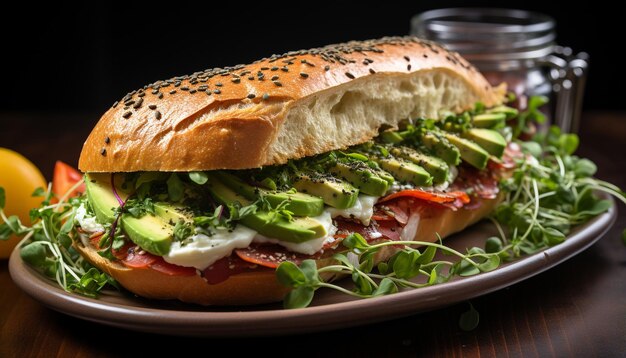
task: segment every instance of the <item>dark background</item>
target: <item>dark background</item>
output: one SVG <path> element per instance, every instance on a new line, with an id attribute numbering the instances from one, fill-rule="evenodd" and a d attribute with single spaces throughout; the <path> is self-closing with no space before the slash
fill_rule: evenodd
<path id="1" fill-rule="evenodd" d="M 192 5 L 174 2 L 165 7 L 146 1 L 140 3 L 64 5 L 57 3 L 43 7 L 29 3 L 12 12 L 4 11 L 0 29 L 4 67 L 0 97 L 0 111 L 72 111 L 100 113 L 127 92 L 156 80 L 189 73 L 211 67 L 246 63 L 271 54 L 356 39 L 408 34 L 410 16 L 425 10 L 438 7 L 467 6 L 467 2 L 449 1 L 380 2 L 375 5 L 367 5 L 362 2 L 344 6 L 316 2 L 294 1 L 281 5 L 275 2 L 258 2 L 250 8 L 234 1 L 227 7 L 215 8 L 212 0 Z M 558 42 L 591 54 L 591 66 L 584 109 L 626 109 L 626 91 L 623 85 L 626 75 L 623 68 L 625 24 L 620 11 L 606 6 L 597 1 L 587 2 L 582 6 L 558 6 L 548 1 L 519 3 L 510 2 L 508 7 L 528 9 L 548 13 L 558 20 Z M 472 5 L 506 7 L 502 2 L 478 1 Z"/>

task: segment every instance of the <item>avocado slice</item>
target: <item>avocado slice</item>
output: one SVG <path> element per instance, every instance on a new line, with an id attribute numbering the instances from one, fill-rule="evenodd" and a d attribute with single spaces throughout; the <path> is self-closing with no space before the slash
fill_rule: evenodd
<path id="1" fill-rule="evenodd" d="M 458 165 L 461 159 L 461 155 L 458 148 L 450 143 L 448 139 L 443 135 L 439 132 L 431 131 L 423 135 L 421 139 L 423 144 L 435 154 L 439 158 L 440 158 L 450 165 Z"/>
<path id="2" fill-rule="evenodd" d="M 259 210 L 256 213 L 248 215 L 241 220 L 242 224 L 258 232 L 263 235 L 285 241 L 298 243 L 326 236 L 327 232 L 323 224 L 313 218 L 303 217 L 294 217 L 290 220 L 271 212 Z M 244 205 L 248 205 L 252 202 L 231 189 L 213 175 L 209 175 L 209 179 L 206 184 L 207 187 L 213 197 L 224 205 L 237 201 Z"/>
<path id="3" fill-rule="evenodd" d="M 303 193 L 293 192 L 268 191 L 248 184 L 236 176 L 226 172 L 219 171 L 214 173 L 221 182 L 225 184 L 230 188 L 247 199 L 253 201 L 257 199 L 262 194 L 273 207 L 277 207 L 287 200 L 286 209 L 292 211 L 297 216 L 318 216 L 322 214 L 324 209 L 324 202 L 321 198 Z"/>
<path id="4" fill-rule="evenodd" d="M 389 186 L 389 182 L 385 179 L 376 174 L 376 171 L 369 167 L 366 163 L 359 161 L 350 161 L 352 162 L 344 163 L 340 162 L 330 169 L 330 173 L 347 181 L 364 193 L 370 195 L 377 196 L 381 196 L 385 194 Z"/>
<path id="5" fill-rule="evenodd" d="M 381 167 L 392 174 L 397 179 L 402 182 L 408 182 L 418 186 L 428 186 L 432 185 L 433 178 L 430 175 L 424 168 L 412 162 L 402 159 L 398 159 L 389 157 L 391 158 L 382 158 L 376 160 Z"/>
<path id="6" fill-rule="evenodd" d="M 123 214 L 121 220 L 121 224 L 124 231 L 132 241 L 146 251 L 156 255 L 163 256 L 169 252 L 173 237 L 173 231 L 174 227 L 160 217 L 149 214 L 136 218 L 129 214 Z"/>
<path id="7" fill-rule="evenodd" d="M 510 119 L 517 116 L 519 112 L 517 109 L 503 105 L 502 105 L 491 108 L 486 112 L 489 113 L 502 113 L 506 115 L 506 119 Z"/>
<path id="8" fill-rule="evenodd" d="M 486 113 L 474 116 L 472 119 L 472 123 L 474 127 L 481 128 L 492 128 L 497 126 L 503 124 L 507 116 L 506 113 L 496 112 L 492 113 Z"/>
<path id="9" fill-rule="evenodd" d="M 191 219 L 184 211 L 182 207 L 159 202 L 154 204 L 156 215 L 148 214 L 138 218 L 128 214 L 123 214 L 119 223 L 129 239 L 146 251 L 160 256 L 168 254 L 173 237 L 173 225 L 180 220 L 190 221 Z M 98 174 L 90 173 L 86 178 L 88 197 L 99 222 L 112 223 L 115 219 L 115 208 L 120 206 L 112 191 L 110 179 L 110 174 Z M 116 185 L 116 189 L 121 199 L 125 201 L 129 195 Z M 120 174 L 119 180 L 120 184 L 123 180 Z"/>
<path id="10" fill-rule="evenodd" d="M 448 141 L 457 147 L 460 153 L 462 159 L 467 162 L 471 165 L 479 169 L 485 169 L 490 154 L 477 144 L 467 139 L 462 138 L 454 134 L 448 133 L 444 134 Z"/>
<path id="11" fill-rule="evenodd" d="M 340 209 L 346 209 L 355 205 L 359 194 L 359 190 L 347 182 L 343 181 L 332 176 L 318 173 L 301 174 L 294 183 L 294 187 L 301 192 L 310 194 L 321 198 L 325 204 Z"/>
<path id="12" fill-rule="evenodd" d="M 492 155 L 500 158 L 502 155 L 506 146 L 506 141 L 502 135 L 498 132 L 490 129 L 478 128 L 473 128 L 466 132 L 463 136 L 468 139 L 472 140 Z"/>
<path id="13" fill-rule="evenodd" d="M 441 159 L 417 151 L 411 148 L 405 147 L 395 147 L 390 150 L 394 156 L 404 158 L 422 167 L 432 176 L 434 184 L 440 184 L 447 181 L 449 174 L 449 167 L 447 163 Z"/>
<path id="14" fill-rule="evenodd" d="M 87 173 L 85 179 L 87 194 L 89 202 L 95 213 L 98 222 L 103 223 L 112 223 L 115 219 L 115 211 L 120 205 L 113 193 L 111 185 L 111 174 L 107 173 Z M 121 199 L 125 201 L 128 195 L 120 189 L 118 185 L 116 185 L 116 189 Z M 116 182 L 123 183 L 122 175 L 116 174 Z"/>
<path id="15" fill-rule="evenodd" d="M 384 143 L 397 144 L 403 141 L 404 139 L 398 132 L 392 131 L 385 131 L 380 134 L 380 136 Z"/>

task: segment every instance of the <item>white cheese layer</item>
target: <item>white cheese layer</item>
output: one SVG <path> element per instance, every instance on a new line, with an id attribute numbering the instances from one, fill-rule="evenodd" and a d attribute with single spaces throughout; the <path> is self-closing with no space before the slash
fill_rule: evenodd
<path id="1" fill-rule="evenodd" d="M 210 236 L 203 234 L 196 234 L 185 239 L 183 243 L 176 241 L 172 243 L 169 254 L 162 256 L 166 262 L 187 267 L 192 267 L 203 270 L 218 260 L 231 254 L 234 249 L 248 247 L 252 242 L 259 243 L 276 243 L 294 252 L 306 254 L 313 254 L 321 249 L 326 241 L 333 236 L 337 229 L 332 223 L 332 219 L 329 213 L 325 212 L 320 216 L 310 218 L 320 222 L 326 230 L 326 235 L 320 238 L 299 243 L 294 243 L 266 237 L 243 225 L 238 225 L 232 232 L 225 229 L 214 229 L 214 234 Z"/>
<path id="2" fill-rule="evenodd" d="M 370 222 L 373 212 L 374 205 L 375 205 L 379 198 L 378 196 L 359 195 L 357 200 L 354 206 L 350 208 L 346 209 L 340 209 L 329 207 L 326 208 L 326 212 L 329 212 L 332 217 L 336 217 L 340 216 L 346 218 L 350 218 L 359 220 L 363 225 L 368 226 Z"/>
<path id="3" fill-rule="evenodd" d="M 197 234 L 186 239 L 184 244 L 178 241 L 173 242 L 170 248 L 170 252 L 162 257 L 166 262 L 187 267 L 194 267 L 198 269 L 203 270 L 214 263 L 218 260 L 231 254 L 234 249 L 248 247 L 257 233 L 256 231 L 239 224 L 234 230 L 230 231 L 221 228 L 215 229 L 213 235 Z"/>
<path id="4" fill-rule="evenodd" d="M 75 218 L 76 222 L 80 225 L 81 229 L 85 231 L 90 233 L 101 232 L 105 231 L 104 226 L 96 222 L 96 217 L 88 214 L 84 204 L 81 204 L 76 211 Z"/>
<path id="5" fill-rule="evenodd" d="M 259 234 L 255 236 L 253 241 L 257 243 L 274 243 L 282 246 L 294 252 L 311 255 L 321 250 L 325 242 L 334 240 L 333 236 L 337 230 L 337 227 L 333 225 L 331 215 L 327 210 L 321 215 L 310 219 L 316 220 L 322 224 L 326 230 L 326 235 L 320 238 L 297 243 L 289 242 L 267 237 Z"/>

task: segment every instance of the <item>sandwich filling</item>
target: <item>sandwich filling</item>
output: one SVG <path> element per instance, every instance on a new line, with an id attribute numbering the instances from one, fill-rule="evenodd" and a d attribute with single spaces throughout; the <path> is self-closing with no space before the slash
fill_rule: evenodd
<path id="1" fill-rule="evenodd" d="M 104 256 L 120 262 L 127 267 L 152 269 L 171 275 L 202 275 L 208 283 L 218 283 L 237 273 L 275 268 L 284 261 L 300 262 L 309 258 L 325 258 L 345 249 L 339 243 L 354 231 L 371 242 L 415 239 L 421 218 L 438 215 L 440 210 L 471 210 L 481 202 L 474 199 L 495 199 L 498 194 L 498 181 L 513 164 L 520 151 L 511 142 L 512 132 L 505 122 L 517 115 L 517 110 L 504 106 L 487 109 L 478 104 L 475 109 L 458 114 L 442 114 L 439 120 L 420 118 L 406 121 L 396 130 L 383 131 L 373 140 L 356 146 L 291 161 L 284 165 L 250 169 L 188 172 L 86 173 L 87 198 L 77 212 L 76 219 L 81 227 L 84 245 L 92 245 Z"/>

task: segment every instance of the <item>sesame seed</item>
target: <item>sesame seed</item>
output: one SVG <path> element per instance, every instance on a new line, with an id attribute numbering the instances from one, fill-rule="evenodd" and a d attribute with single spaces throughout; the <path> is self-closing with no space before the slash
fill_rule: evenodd
<path id="1" fill-rule="evenodd" d="M 178 91 L 174 90 L 171 90 L 169 93 L 173 95 L 174 94 Z"/>
<path id="2" fill-rule="evenodd" d="M 231 79 L 232 82 L 235 83 L 240 83 L 240 78 L 235 78 Z"/>
<path id="3" fill-rule="evenodd" d="M 269 95 L 268 93 L 264 93 L 262 97 L 263 100 L 268 100 L 270 96 Z"/>
<path id="4" fill-rule="evenodd" d="M 282 83 L 278 81 L 273 81 L 273 84 L 279 87 L 283 86 L 282 85 Z"/>
<path id="5" fill-rule="evenodd" d="M 345 72 L 345 74 L 348 78 L 353 79 L 355 79 L 355 76 L 349 72 Z"/>
<path id="6" fill-rule="evenodd" d="M 271 79 L 273 81 L 275 81 L 279 79 L 279 76 L 275 75 L 276 76 L 272 76 Z"/>
<path id="7" fill-rule="evenodd" d="M 192 89 L 188 92 L 191 94 L 193 94 L 197 92 L 197 90 L 196 89 Z"/>
<path id="8" fill-rule="evenodd" d="M 254 76 L 250 76 L 249 75 L 248 80 L 254 80 L 255 79 Z"/>
<path id="9" fill-rule="evenodd" d="M 215 89 L 213 92 L 216 94 L 221 94 L 221 91 L 219 89 Z"/>
<path id="10" fill-rule="evenodd" d="M 330 70 L 330 66 L 328 65 L 327 64 L 324 68 L 325 71 L 329 71 Z"/>
<path id="11" fill-rule="evenodd" d="M 158 98 L 161 99 L 163 98 L 163 93 L 159 93 Z"/>
<path id="12" fill-rule="evenodd" d="M 138 109 L 136 108 L 140 108 L 143 102 L 143 98 L 139 98 L 138 102 L 137 100 L 136 102 L 133 106 L 133 108 Z"/>
<path id="13" fill-rule="evenodd" d="M 116 108 L 119 103 L 118 101 L 115 101 L 112 106 L 114 108 Z"/>
<path id="14" fill-rule="evenodd" d="M 407 66 L 407 70 L 410 71 L 411 71 L 412 66 L 410 65 L 412 64 L 408 64 Z"/>
<path id="15" fill-rule="evenodd" d="M 102 148 L 100 152 L 101 155 L 104 156 L 106 155 L 106 149 L 104 148 Z"/>
<path id="16" fill-rule="evenodd" d="M 308 78 L 310 76 L 306 73 L 302 72 L 301 71 L 300 76 L 304 78 Z"/>
<path id="17" fill-rule="evenodd" d="M 407 56 L 402 57 L 407 61 L 410 62 L 410 58 Z"/>
<path id="18" fill-rule="evenodd" d="M 224 85 L 222 83 L 218 82 L 214 84 L 216 85 L 214 86 L 221 87 Z"/>
<path id="19" fill-rule="evenodd" d="M 152 104 L 148 106 L 150 108 L 148 109 L 154 110 L 158 107 L 157 106 L 153 104 Z"/>
<path id="20" fill-rule="evenodd" d="M 123 114 L 123 118 L 128 119 L 132 114 L 132 112 L 128 111 Z"/>
<path id="21" fill-rule="evenodd" d="M 155 117 L 158 121 L 159 120 L 162 118 L 162 115 L 160 111 L 156 111 L 155 113 Z"/>
<path id="22" fill-rule="evenodd" d="M 369 68 L 369 72 L 372 74 L 375 74 L 376 72 L 373 68 Z"/>
<path id="23" fill-rule="evenodd" d="M 110 142 L 110 137 L 106 136 L 108 137 L 105 137 L 104 142 L 107 144 L 111 143 Z"/>
<path id="24" fill-rule="evenodd" d="M 247 97 L 248 99 L 252 99 L 256 97 L 256 95 L 252 93 L 248 94 Z"/>
<path id="25" fill-rule="evenodd" d="M 284 67 L 281 67 L 281 70 L 285 72 L 288 72 L 288 68 L 286 66 L 282 66 Z"/>
<path id="26" fill-rule="evenodd" d="M 277 71 L 279 68 L 280 67 L 274 66 L 269 70 L 273 71 Z"/>

